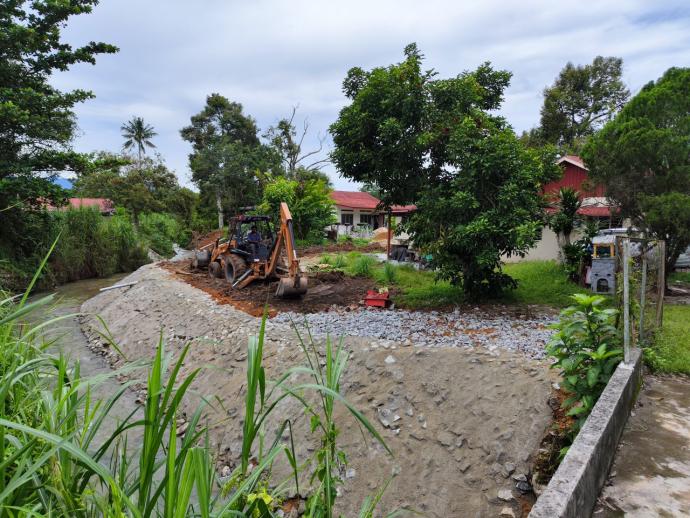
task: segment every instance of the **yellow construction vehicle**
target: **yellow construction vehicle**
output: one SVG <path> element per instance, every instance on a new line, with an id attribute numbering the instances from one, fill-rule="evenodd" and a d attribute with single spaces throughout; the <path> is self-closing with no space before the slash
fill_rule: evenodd
<path id="1" fill-rule="evenodd" d="M 196 251 L 192 266 L 199 268 L 208 268 L 209 275 L 220 278 L 224 277 L 231 284 L 233 289 L 242 289 L 254 281 L 278 278 L 279 282 L 276 293 L 278 297 L 292 297 L 303 295 L 307 290 L 307 278 L 301 271 L 295 245 L 291 213 L 286 203 L 282 202 L 280 206 L 280 228 L 275 232 L 270 216 L 258 215 L 242 215 L 234 217 L 230 220 L 227 239 L 218 239 L 209 249 Z"/>

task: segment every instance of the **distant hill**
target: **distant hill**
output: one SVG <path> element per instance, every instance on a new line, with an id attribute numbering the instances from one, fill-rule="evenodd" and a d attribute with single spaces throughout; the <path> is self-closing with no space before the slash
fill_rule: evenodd
<path id="1" fill-rule="evenodd" d="M 73 183 L 71 180 L 64 178 L 60 177 L 56 177 L 53 181 L 55 184 L 63 188 L 63 189 L 70 190 L 73 188 Z"/>

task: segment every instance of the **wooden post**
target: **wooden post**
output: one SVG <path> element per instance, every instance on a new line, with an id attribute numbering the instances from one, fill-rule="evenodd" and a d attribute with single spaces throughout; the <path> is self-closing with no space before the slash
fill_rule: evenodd
<path id="1" fill-rule="evenodd" d="M 392 233 L 391 222 L 391 211 L 389 208 L 388 213 L 388 220 L 387 241 L 387 259 L 390 259 L 391 255 L 391 237 Z"/>
<path id="2" fill-rule="evenodd" d="M 624 345 L 624 362 L 629 364 L 630 360 L 630 315 L 629 272 L 630 242 L 629 238 L 625 238 L 623 242 L 623 305 L 624 327 L 623 331 Z"/>
<path id="3" fill-rule="evenodd" d="M 656 322 L 658 328 L 661 328 L 663 324 L 663 308 L 665 292 L 665 268 L 666 252 L 665 241 L 661 240 L 658 241 L 659 251 L 659 271 L 657 283 L 658 283 L 657 307 Z"/>
<path id="4" fill-rule="evenodd" d="M 646 300 L 647 267 L 647 241 L 643 241 L 642 248 L 642 266 L 641 279 L 640 294 L 639 337 L 639 341 L 640 345 L 644 345 L 644 316 Z"/>

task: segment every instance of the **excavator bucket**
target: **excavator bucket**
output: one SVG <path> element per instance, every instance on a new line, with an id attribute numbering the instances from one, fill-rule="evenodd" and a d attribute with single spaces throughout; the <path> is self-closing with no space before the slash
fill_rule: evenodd
<path id="1" fill-rule="evenodd" d="M 297 276 L 293 278 L 289 277 L 280 278 L 276 292 L 276 296 L 280 298 L 292 298 L 300 296 L 307 292 L 308 284 L 307 277 L 303 276 Z"/>

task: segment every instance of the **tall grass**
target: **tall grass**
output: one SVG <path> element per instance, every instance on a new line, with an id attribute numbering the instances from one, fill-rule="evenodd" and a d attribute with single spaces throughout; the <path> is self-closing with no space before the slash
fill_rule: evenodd
<path id="1" fill-rule="evenodd" d="M 148 213 L 139 216 L 139 231 L 152 250 L 165 257 L 169 257 L 174 254 L 173 245 L 175 243 L 185 246 L 191 240 L 191 235 L 175 217 L 171 215 L 163 213 Z"/>
<path id="2" fill-rule="evenodd" d="M 376 263 L 376 259 L 369 255 L 363 254 L 357 257 L 350 263 L 349 268 L 350 273 L 355 276 L 359 276 L 366 277 L 371 276 L 373 270 Z"/>
<path id="3" fill-rule="evenodd" d="M 123 385 L 104 401 L 92 396 L 92 388 L 107 377 L 84 379 L 78 361 L 72 362 L 62 354 L 55 356 L 46 351 L 52 343 L 39 340 L 42 330 L 55 325 L 55 319 L 31 326 L 22 322 L 28 314 L 52 302 L 52 295 L 27 304 L 28 294 L 38 277 L 36 273 L 25 295 L 17 302 L 16 297 L 0 296 L 0 518 L 19 516 L 110 517 L 176 517 L 277 516 L 279 497 L 291 489 L 287 482 L 272 480 L 272 466 L 283 454 L 293 473 L 294 494 L 300 495 L 299 475 L 304 466 L 315 465 L 310 479 L 318 481 L 307 502 L 308 516 L 332 517 L 345 453 L 337 446 L 338 427 L 334 417 L 335 405 L 343 404 L 364 431 L 390 450 L 372 424 L 341 395 L 341 380 L 349 357 L 340 343 L 337 347 L 328 339 L 323 349 L 312 340 L 299 338 L 306 364 L 289 370 L 273 383 L 267 380 L 262 362 L 266 319 L 264 315 L 258 335 L 249 341 L 241 460 L 229 482 L 223 485 L 216 476 L 206 428 L 200 424 L 204 406 L 198 404 L 184 431 L 178 430 L 177 419 L 198 369 L 183 378 L 180 373 L 190 346 L 185 346 L 175 362 L 166 354 L 162 334 L 148 372 L 143 411 L 133 410 L 113 426 L 106 424 L 113 409 L 120 404 L 128 385 Z M 310 418 L 312 433 L 318 433 L 321 446 L 306 462 L 296 458 L 291 422 L 285 419 L 276 431 L 271 445 L 264 445 L 267 419 L 287 397 L 299 401 Z M 380 491 L 363 502 L 361 517 L 370 518 L 380 498 Z M 107 331 L 102 334 L 115 351 L 119 350 Z M 289 442 L 281 439 L 287 427 L 291 433 Z M 310 392 L 316 404 L 307 397 Z"/>

